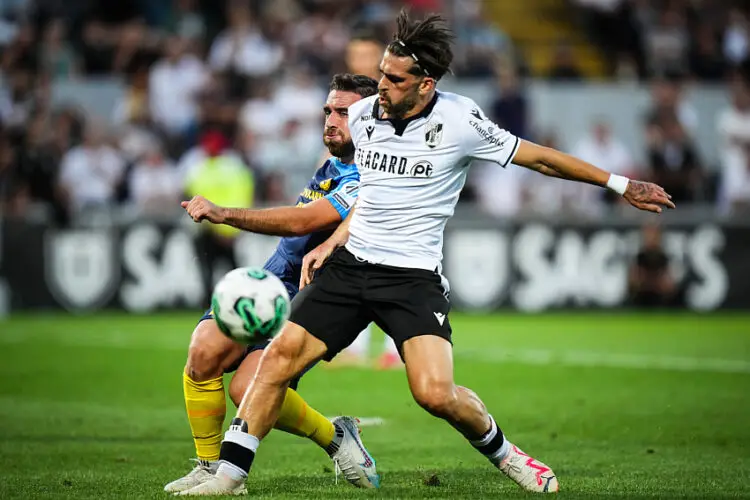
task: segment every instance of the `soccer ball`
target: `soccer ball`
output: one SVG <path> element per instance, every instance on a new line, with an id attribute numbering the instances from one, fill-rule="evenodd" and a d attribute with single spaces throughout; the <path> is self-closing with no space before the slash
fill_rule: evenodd
<path id="1" fill-rule="evenodd" d="M 258 344 L 263 343 L 277 335 L 289 316 L 290 300 L 286 288 L 279 278 L 263 269 L 252 267 L 245 267 L 232 270 L 224 276 L 215 286 L 211 301 L 214 318 L 220 330 L 231 339 L 242 344 Z"/>

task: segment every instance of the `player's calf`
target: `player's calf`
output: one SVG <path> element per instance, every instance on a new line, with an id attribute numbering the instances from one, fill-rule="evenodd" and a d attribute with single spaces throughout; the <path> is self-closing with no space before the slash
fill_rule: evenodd
<path id="1" fill-rule="evenodd" d="M 416 402 L 431 414 L 447 421 L 469 439 L 476 439 L 489 429 L 489 419 L 486 409 L 479 399 L 470 391 L 456 386 L 453 380 L 453 367 L 451 345 L 446 339 L 431 334 L 412 338 L 403 343 L 403 349 L 408 381 L 413 396 Z"/>

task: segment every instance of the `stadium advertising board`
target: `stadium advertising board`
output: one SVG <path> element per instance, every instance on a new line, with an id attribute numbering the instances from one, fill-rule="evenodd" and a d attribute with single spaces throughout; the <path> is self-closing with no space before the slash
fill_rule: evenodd
<path id="1" fill-rule="evenodd" d="M 161 226 L 148 223 L 112 228 L 75 229 L 59 231 L 29 224 L 6 221 L 2 230 L 0 254 L 0 306 L 14 310 L 61 307 L 78 313 L 105 308 L 120 308 L 134 313 L 176 308 L 202 309 L 208 301 L 196 241 L 195 226 Z M 446 232 L 444 270 L 451 286 L 451 297 L 456 310 L 489 310 L 510 307 L 529 312 L 560 308 L 614 308 L 628 306 L 627 274 L 641 241 L 638 226 L 560 225 L 529 223 L 503 226 L 452 224 Z M 672 270 L 683 291 L 685 307 L 699 311 L 750 308 L 750 259 L 746 258 L 750 242 L 750 227 L 688 224 L 665 228 L 664 245 Z M 274 248 L 276 238 L 243 233 L 233 248 L 239 265 L 261 265 Z M 215 278 L 228 269 L 216 269 Z"/>

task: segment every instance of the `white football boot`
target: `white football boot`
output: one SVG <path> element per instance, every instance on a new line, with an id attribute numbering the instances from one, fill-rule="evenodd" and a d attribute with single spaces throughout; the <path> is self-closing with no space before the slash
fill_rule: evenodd
<path id="1" fill-rule="evenodd" d="M 351 417 L 341 416 L 332 420 L 337 432 L 333 442 L 339 447 L 331 456 L 335 465 L 337 478 L 339 471 L 353 485 L 362 488 L 378 488 L 380 484 L 380 478 L 376 471 L 375 461 L 364 446 L 359 435 L 359 430 L 356 420 Z"/>
<path id="2" fill-rule="evenodd" d="M 189 489 L 175 493 L 175 496 L 208 496 L 223 495 L 232 496 L 247 495 L 247 490 L 245 484 L 245 479 L 236 480 L 223 473 L 218 472 L 207 480 Z"/>
<path id="3" fill-rule="evenodd" d="M 217 465 L 208 463 L 197 459 L 191 459 L 197 462 L 197 464 L 188 474 L 183 477 L 171 482 L 164 487 L 164 492 L 175 493 L 180 492 L 194 487 L 212 478 L 216 470 Z"/>
<path id="4" fill-rule="evenodd" d="M 498 468 L 509 477 L 527 491 L 543 493 L 555 493 L 559 491 L 559 485 L 556 477 L 551 468 L 529 456 L 513 444 L 509 442 L 510 450 L 505 458 L 499 463 Z"/>

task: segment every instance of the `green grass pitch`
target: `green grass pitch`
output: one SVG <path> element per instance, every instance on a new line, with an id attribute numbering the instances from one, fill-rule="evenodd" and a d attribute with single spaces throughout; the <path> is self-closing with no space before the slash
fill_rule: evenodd
<path id="1" fill-rule="evenodd" d="M 512 441 L 553 467 L 559 478 L 563 498 L 734 498 L 750 495 L 750 315 L 638 314 L 569 314 L 530 315 L 502 314 L 487 316 L 453 315 L 457 382 L 477 391 Z M 90 316 L 46 315 L 16 316 L 0 323 L 0 498 L 167 498 L 162 485 L 188 472 L 193 451 L 182 399 L 181 376 L 189 336 L 199 313 L 140 316 L 105 314 Z M 299 390 L 310 403 L 328 415 L 347 414 L 385 419 L 383 425 L 363 428 L 363 439 L 376 459 L 383 479 L 380 491 L 360 491 L 335 480 L 327 456 L 309 441 L 275 432 L 264 441 L 248 482 L 250 496 L 264 498 L 528 498 L 447 425 L 427 415 L 411 399 L 403 373 L 360 369 L 328 370 L 317 367 L 303 380 Z"/>

